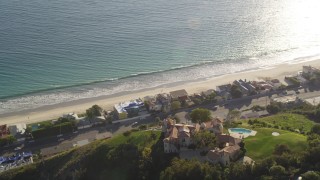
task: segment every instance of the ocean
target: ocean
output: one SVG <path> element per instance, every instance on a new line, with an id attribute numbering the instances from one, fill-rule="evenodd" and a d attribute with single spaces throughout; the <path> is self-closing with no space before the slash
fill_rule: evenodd
<path id="1" fill-rule="evenodd" d="M 93 0 L 89 1 L 59 0 L 52 1 L 46 0 L 12 0 L 8 1 L 2 0 L 0 4 L 0 114 L 8 113 L 76 100 L 160 86 L 170 86 L 171 83 L 202 79 L 243 71 L 261 68 L 267 68 L 284 63 L 293 63 L 320 58 L 320 26 L 318 18 L 320 14 L 320 1 L 316 0 L 261 0 L 257 1 L 247 0 L 162 0 L 158 1 L 142 0 L 127 1 L 123 0 Z"/>

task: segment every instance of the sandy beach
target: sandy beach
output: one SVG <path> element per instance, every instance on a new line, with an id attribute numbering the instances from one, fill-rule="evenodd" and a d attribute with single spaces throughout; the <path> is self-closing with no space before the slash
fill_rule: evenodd
<path id="1" fill-rule="evenodd" d="M 95 104 L 102 106 L 105 110 L 111 110 L 114 104 L 132 99 L 138 98 L 142 98 L 149 95 L 154 95 L 160 93 L 167 93 L 171 91 L 182 89 L 186 89 L 189 94 L 197 93 L 211 89 L 216 89 L 216 86 L 221 85 L 227 83 L 232 83 L 236 79 L 258 80 L 267 77 L 273 78 L 277 78 L 283 82 L 285 76 L 294 74 L 302 70 L 302 65 L 310 65 L 316 67 L 320 67 L 320 59 L 311 61 L 293 64 L 284 64 L 276 66 L 271 68 L 265 69 L 261 69 L 224 75 L 194 82 L 179 83 L 163 86 L 156 88 L 149 89 L 115 95 L 97 97 L 93 98 L 79 100 L 65 103 L 47 106 L 31 110 L 27 110 L 19 112 L 13 113 L 4 114 L 0 115 L 0 124 L 32 123 L 41 121 L 46 120 L 55 119 L 59 117 L 63 114 L 73 112 L 78 113 L 82 113 L 88 108 Z"/>

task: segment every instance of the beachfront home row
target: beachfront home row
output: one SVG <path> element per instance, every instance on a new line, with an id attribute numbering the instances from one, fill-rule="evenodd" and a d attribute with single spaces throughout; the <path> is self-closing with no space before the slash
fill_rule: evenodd
<path id="1" fill-rule="evenodd" d="M 277 79 L 272 79 L 265 81 L 250 81 L 239 79 L 240 80 L 235 80 L 232 84 L 228 84 L 217 86 L 216 89 L 217 94 L 225 99 L 231 99 L 231 95 L 230 94 L 232 85 L 236 85 L 240 90 L 242 92 L 243 96 L 247 96 L 255 94 L 261 94 L 266 93 L 273 90 L 278 90 L 282 85 L 282 83 Z"/>
<path id="2" fill-rule="evenodd" d="M 126 102 L 122 102 L 114 105 L 115 114 L 116 118 L 120 119 L 124 119 L 129 117 L 138 115 L 140 110 L 140 108 L 144 107 L 144 104 L 142 100 L 141 99 L 137 99 L 135 100 L 128 101 Z"/>

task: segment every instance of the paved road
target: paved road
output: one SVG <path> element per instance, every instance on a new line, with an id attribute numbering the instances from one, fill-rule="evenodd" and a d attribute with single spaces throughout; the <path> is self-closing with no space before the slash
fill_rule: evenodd
<path id="1" fill-rule="evenodd" d="M 94 141 L 95 139 L 104 138 L 107 136 L 112 137 L 113 135 L 120 134 L 124 132 L 133 128 L 132 125 L 134 122 L 138 122 L 136 126 L 143 124 L 148 124 L 154 122 L 154 117 L 153 119 L 150 115 L 144 116 L 139 116 L 120 123 L 103 125 L 104 126 L 98 126 L 79 130 L 75 133 L 64 134 L 62 137 L 53 137 L 42 139 L 36 140 L 32 142 L 27 141 L 21 144 L 17 144 L 13 146 L 2 148 L 0 150 L 1 155 L 19 152 L 25 151 L 38 152 L 42 149 L 46 149 L 46 152 L 50 148 L 57 149 L 61 151 L 66 150 L 70 148 L 79 141 L 83 140 L 87 140 L 90 142 Z M 18 151 L 14 151 L 14 148 L 18 146 L 22 148 L 22 149 Z"/>

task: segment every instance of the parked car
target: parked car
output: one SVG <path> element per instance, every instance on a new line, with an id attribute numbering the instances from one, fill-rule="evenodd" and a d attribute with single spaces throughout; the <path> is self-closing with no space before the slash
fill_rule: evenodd
<path id="1" fill-rule="evenodd" d="M 215 106 L 211 109 L 215 111 L 218 109 L 218 106 Z"/>
<path id="2" fill-rule="evenodd" d="M 17 147 L 13 149 L 15 150 L 15 151 L 23 149 L 21 147 Z"/>
<path id="3" fill-rule="evenodd" d="M 135 122 L 130 125 L 133 127 L 137 126 L 138 122 Z"/>

